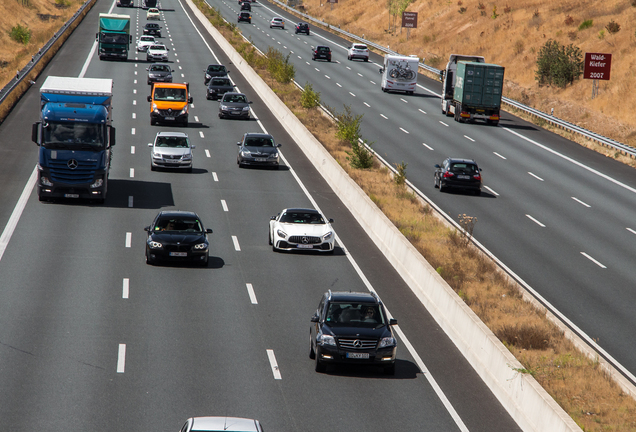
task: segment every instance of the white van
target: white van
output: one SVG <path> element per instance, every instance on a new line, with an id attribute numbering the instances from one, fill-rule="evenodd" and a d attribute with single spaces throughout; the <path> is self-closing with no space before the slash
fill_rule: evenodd
<path id="1" fill-rule="evenodd" d="M 409 94 L 413 94 L 415 90 L 417 82 L 418 65 L 419 61 L 418 56 L 403 56 L 386 54 L 384 58 L 384 66 L 379 71 L 382 76 L 381 87 L 383 92 L 396 91 L 401 91 Z"/>

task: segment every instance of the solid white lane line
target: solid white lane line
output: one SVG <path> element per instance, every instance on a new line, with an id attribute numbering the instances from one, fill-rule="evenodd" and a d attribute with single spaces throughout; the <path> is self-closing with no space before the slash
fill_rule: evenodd
<path id="1" fill-rule="evenodd" d="M 134 178 L 134 168 L 130 168 L 130 178 Z"/>
<path id="2" fill-rule="evenodd" d="M 232 236 L 232 240 L 236 251 L 241 251 L 240 245 L 239 244 L 237 236 Z"/>
<path id="3" fill-rule="evenodd" d="M 128 207 L 131 208 L 133 207 L 133 196 L 129 196 L 128 199 Z"/>
<path id="4" fill-rule="evenodd" d="M 208 149 L 205 149 L 205 151 L 206 157 L 210 158 L 211 157 L 210 153 Z"/>
<path id="5" fill-rule="evenodd" d="M 127 299 L 129 298 L 129 278 L 123 278 L 122 297 L 122 298 Z"/>
<path id="6" fill-rule="evenodd" d="M 388 120 L 388 117 L 384 116 L 386 115 L 380 114 L 381 118 L 382 116 L 383 118 Z"/>
<path id="7" fill-rule="evenodd" d="M 464 137 L 472 142 L 475 142 L 475 140 L 470 137 L 469 137 L 466 135 L 464 135 Z"/>
<path id="8" fill-rule="evenodd" d="M 130 248 L 131 246 L 132 237 L 132 233 L 131 232 L 127 232 L 126 234 L 125 241 L 125 246 L 126 248 Z"/>
<path id="9" fill-rule="evenodd" d="M 251 283 L 247 283 L 246 286 L 250 300 L 252 304 L 258 304 L 253 287 Z"/>
<path id="10" fill-rule="evenodd" d="M 634 234 L 636 234 L 636 230 L 632 229 L 628 227 L 627 229 L 626 227 L 627 230 Z"/>
<path id="11" fill-rule="evenodd" d="M 424 114 L 428 114 L 426 112 L 421 109 L 419 109 L 417 110 L 423 113 Z"/>
<path id="12" fill-rule="evenodd" d="M 363 103 L 364 105 L 368 107 L 370 107 L 370 105 L 368 103 L 364 102 Z"/>
<path id="13" fill-rule="evenodd" d="M 505 157 L 500 154 L 496 152 L 494 152 L 492 153 L 504 160 L 506 160 L 506 157 Z"/>
<path id="14" fill-rule="evenodd" d="M 575 197 L 571 197 L 573 200 L 579 203 L 588 208 L 589 208 L 592 206 L 588 204 Z"/>
<path id="15" fill-rule="evenodd" d="M 438 122 L 447 127 L 449 127 L 449 125 L 441 121 Z"/>
<path id="16" fill-rule="evenodd" d="M 482 186 L 486 189 L 491 193 L 496 196 L 499 196 L 499 194 L 489 187 L 487 186 Z"/>
<path id="17" fill-rule="evenodd" d="M 213 179 L 216 183 L 217 182 L 219 181 L 217 176 L 216 172 L 214 172 L 212 173 Z"/>
<path id="18" fill-rule="evenodd" d="M 0 260 L 1 260 L 23 211 L 28 201 L 30 195 L 36 184 L 38 173 L 36 164 L 21 194 L 1 235 L 0 236 Z"/>
<path id="19" fill-rule="evenodd" d="M 131 154 L 135 154 L 135 146 L 133 146 L 135 145 L 131 146 Z"/>
<path id="20" fill-rule="evenodd" d="M 273 373 L 274 379 L 280 380 L 282 378 L 274 353 L 274 351 L 270 349 L 266 349 L 271 368 Z"/>
<path id="21" fill-rule="evenodd" d="M 545 225 L 530 215 L 526 214 L 527 217 L 531 220 L 537 224 L 542 227 L 545 227 Z"/>
<path id="22" fill-rule="evenodd" d="M 404 133 L 409 134 L 409 132 L 401 127 L 399 129 L 404 132 Z"/>
<path id="23" fill-rule="evenodd" d="M 117 367 L 117 373 L 124 373 L 125 369 L 126 344 L 119 344 L 118 354 Z"/>
<path id="24" fill-rule="evenodd" d="M 584 252 L 580 252 L 580 253 L 594 263 L 600 267 L 604 269 L 607 268 L 607 267 L 595 259 L 591 257 L 591 256 Z"/>
<path id="25" fill-rule="evenodd" d="M 528 172 L 528 174 L 537 179 L 541 181 L 543 181 L 545 180 L 531 172 Z"/>
<path id="26" fill-rule="evenodd" d="M 228 212 L 228 207 L 225 200 L 221 200 L 222 207 L 225 212 Z"/>
<path id="27" fill-rule="evenodd" d="M 425 143 L 422 143 L 423 145 L 424 146 L 430 150 L 432 150 L 433 152 L 434 149 Z"/>

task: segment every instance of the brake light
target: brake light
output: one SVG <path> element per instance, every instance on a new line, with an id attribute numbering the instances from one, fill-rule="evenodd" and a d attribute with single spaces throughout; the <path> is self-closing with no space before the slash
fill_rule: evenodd
<path id="1" fill-rule="evenodd" d="M 450 178 L 454 176 L 454 174 L 452 172 L 448 171 L 443 174 L 444 179 L 445 178 Z"/>
<path id="2" fill-rule="evenodd" d="M 481 176 L 480 174 L 476 174 L 473 176 L 475 180 L 477 180 L 481 181 Z"/>

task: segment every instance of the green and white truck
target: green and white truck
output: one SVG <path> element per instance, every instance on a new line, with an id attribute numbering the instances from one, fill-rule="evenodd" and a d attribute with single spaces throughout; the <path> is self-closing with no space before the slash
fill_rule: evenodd
<path id="1" fill-rule="evenodd" d="M 465 61 L 459 61 L 457 64 L 452 104 L 449 108 L 454 115 L 455 122 L 471 122 L 477 119 L 483 120 L 490 125 L 495 125 L 499 123 L 504 74 L 505 68 L 498 65 L 479 62 Z"/>
<path id="2" fill-rule="evenodd" d="M 130 35 L 130 16 L 126 15 L 100 13 L 99 18 L 99 32 L 95 35 L 98 42 L 98 52 L 100 60 L 111 58 L 127 60 L 130 47 L 132 40 L 132 35 Z"/>

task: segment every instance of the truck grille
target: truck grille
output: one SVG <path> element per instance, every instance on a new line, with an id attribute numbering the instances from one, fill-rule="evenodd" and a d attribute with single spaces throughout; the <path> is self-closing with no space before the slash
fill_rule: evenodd
<path id="1" fill-rule="evenodd" d="M 355 349 L 364 350 L 375 349 L 378 343 L 377 339 L 370 339 L 348 338 L 338 338 L 338 342 L 341 348 L 348 349 Z M 357 340 L 360 343 L 356 343 Z"/>
<path id="2" fill-rule="evenodd" d="M 51 179 L 53 182 L 57 182 L 69 184 L 81 184 L 92 183 L 94 180 L 98 162 L 96 161 L 78 161 L 78 166 L 74 169 L 69 169 L 67 160 L 50 160 L 50 167 Z"/>
<path id="3" fill-rule="evenodd" d="M 158 111 L 161 116 L 164 117 L 174 117 L 178 116 L 181 111 L 182 110 L 171 110 L 159 109 Z"/>
<path id="4" fill-rule="evenodd" d="M 318 244 L 322 242 L 320 237 L 302 236 L 290 236 L 288 241 L 289 243 L 308 244 Z"/>

